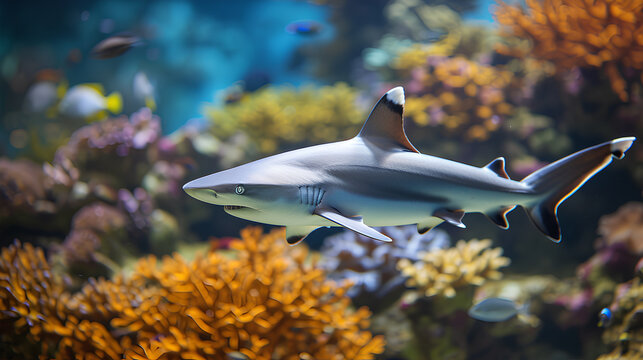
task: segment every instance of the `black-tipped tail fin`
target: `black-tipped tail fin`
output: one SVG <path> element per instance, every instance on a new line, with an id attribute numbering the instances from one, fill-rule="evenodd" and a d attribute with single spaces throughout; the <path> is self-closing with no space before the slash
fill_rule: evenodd
<path id="1" fill-rule="evenodd" d="M 557 208 L 563 201 L 581 187 L 584 183 L 610 163 L 613 158 L 621 159 L 636 139 L 635 137 L 624 137 L 591 147 L 568 156 L 544 167 L 534 172 L 521 181 L 530 186 L 535 192 L 542 195 L 539 202 L 527 206 L 527 213 L 538 229 L 555 242 L 559 242 L 561 238 L 560 228 L 557 217 Z"/>

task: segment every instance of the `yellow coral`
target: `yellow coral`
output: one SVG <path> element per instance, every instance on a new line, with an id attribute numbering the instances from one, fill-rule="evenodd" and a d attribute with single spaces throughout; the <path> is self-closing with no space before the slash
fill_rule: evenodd
<path id="1" fill-rule="evenodd" d="M 259 147 L 260 153 L 273 153 L 293 145 L 301 145 L 306 142 L 327 142 L 354 136 L 364 119 L 364 112 L 357 105 L 357 90 L 343 83 L 338 83 L 332 86 L 315 87 L 309 86 L 298 89 L 287 87 L 267 87 L 245 96 L 240 101 L 220 107 L 206 107 L 205 113 L 213 121 L 212 130 L 214 135 L 220 138 L 226 138 L 240 131 L 245 132 Z"/>
<path id="2" fill-rule="evenodd" d="M 419 68 L 422 72 L 416 81 L 421 85 L 421 90 L 409 93 L 406 102 L 406 116 L 419 126 L 434 125 L 442 125 L 448 133 L 464 133 L 467 140 L 476 141 L 485 141 L 499 128 L 502 118 L 512 113 L 513 107 L 508 101 L 508 94 L 519 89 L 519 85 L 512 72 L 499 67 L 480 64 L 462 57 L 432 57 L 424 60 L 423 67 Z"/>
<path id="3" fill-rule="evenodd" d="M 528 51 L 536 57 L 551 61 L 560 69 L 570 69 L 574 67 L 604 67 L 614 90 L 624 102 L 628 97 L 625 81 L 619 71 L 619 66 L 643 71 L 643 2 L 630 0 L 598 0 L 594 1 L 578 0 L 527 0 L 527 12 L 521 7 L 501 3 L 495 13 L 498 22 L 505 26 L 506 35 L 512 35 L 528 39 L 531 43 L 531 47 Z M 498 51 L 514 55 L 522 56 L 528 50 L 499 46 Z"/>
<path id="4" fill-rule="evenodd" d="M 2 342 L 9 345 L 26 333 L 28 342 L 42 346 L 35 351 L 43 355 L 55 354 L 57 358 L 100 359 L 224 359 L 226 354 L 239 353 L 253 359 L 371 359 L 383 350 L 384 340 L 363 330 L 368 324 L 369 311 L 365 308 L 354 311 L 349 310 L 350 300 L 345 293 L 350 284 L 338 285 L 325 279 L 325 273 L 313 264 L 305 263 L 307 251 L 304 247 L 288 248 L 283 241 L 283 230 L 264 235 L 258 227 L 243 230 L 241 241 L 234 242 L 235 256 L 231 258 L 212 252 L 189 263 L 177 255 L 164 258 L 159 267 L 155 256 L 140 260 L 133 275 L 128 278 L 119 276 L 112 280 L 89 281 L 79 293 L 72 296 L 63 290 L 62 281 L 53 277 L 42 252 L 28 245 L 15 245 L 3 250 L 0 265 L 0 298 L 2 305 L 0 319 L 11 325 L 0 329 Z M 26 353 L 23 349 L 13 346 L 14 353 Z"/>
<path id="5" fill-rule="evenodd" d="M 491 239 L 481 240 L 459 241 L 455 247 L 428 252 L 420 254 L 420 261 L 413 263 L 407 259 L 403 259 L 398 262 L 398 267 L 404 276 L 408 276 L 407 285 L 416 288 L 428 297 L 440 294 L 450 298 L 456 295 L 456 289 L 471 285 L 480 285 L 487 279 L 499 279 L 502 275 L 497 269 L 508 265 L 510 260 L 502 255 L 502 248 L 496 248 L 490 249 Z"/>

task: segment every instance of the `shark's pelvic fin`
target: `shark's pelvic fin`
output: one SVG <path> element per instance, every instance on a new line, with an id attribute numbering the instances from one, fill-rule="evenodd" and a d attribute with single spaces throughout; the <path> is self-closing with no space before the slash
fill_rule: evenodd
<path id="1" fill-rule="evenodd" d="M 506 207 L 498 209 L 498 211 L 492 212 L 486 214 L 488 218 L 498 226 L 503 229 L 508 229 L 509 225 L 507 220 L 506 215 L 513 210 L 517 206 L 508 206 L 510 207 Z"/>
<path id="2" fill-rule="evenodd" d="M 286 226 L 286 240 L 289 245 L 295 245 L 299 243 L 305 239 L 308 235 L 320 227 L 314 226 Z"/>
<path id="3" fill-rule="evenodd" d="M 557 208 L 565 199 L 571 195 L 589 179 L 609 164 L 613 158 L 621 159 L 630 147 L 636 138 L 632 137 L 624 137 L 600 144 L 575 153 L 548 165 L 532 173 L 521 181 L 532 188 L 535 193 L 541 195 L 536 203 L 526 204 L 527 212 L 537 228 L 553 241 L 557 242 L 561 240 L 560 228 L 557 217 Z"/>
<path id="4" fill-rule="evenodd" d="M 462 228 L 466 228 L 466 225 L 462 224 L 462 219 L 465 214 L 464 210 L 459 210 L 437 209 L 433 214 L 433 216 L 437 217 L 455 226 Z"/>
<path id="5" fill-rule="evenodd" d="M 417 224 L 417 230 L 419 234 L 424 234 L 430 230 L 434 227 L 442 223 L 444 221 L 443 220 L 436 217 L 430 217 L 430 218 Z"/>
<path id="6" fill-rule="evenodd" d="M 404 109 L 404 91 L 402 87 L 397 87 L 388 91 L 378 102 L 372 110 L 368 118 L 364 124 L 358 136 L 368 140 L 371 140 L 377 144 L 385 144 L 403 148 L 405 150 L 419 153 L 419 151 L 411 144 L 406 135 L 404 129 L 403 113 Z"/>
<path id="7" fill-rule="evenodd" d="M 387 236 L 364 224 L 361 218 L 353 218 L 344 216 L 334 209 L 326 207 L 317 207 L 313 213 L 337 224 L 367 237 L 386 242 L 391 242 L 392 240 Z"/>
<path id="8" fill-rule="evenodd" d="M 498 157 L 485 166 L 484 168 L 489 170 L 493 172 L 499 176 L 504 178 L 506 179 L 510 179 L 505 169 L 505 161 L 504 157 Z"/>

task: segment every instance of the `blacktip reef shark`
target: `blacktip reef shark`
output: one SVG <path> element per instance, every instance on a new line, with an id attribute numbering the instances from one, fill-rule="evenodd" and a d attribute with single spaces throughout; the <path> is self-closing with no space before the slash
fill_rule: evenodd
<path id="1" fill-rule="evenodd" d="M 420 153 L 408 140 L 403 125 L 404 92 L 401 86 L 387 92 L 377 103 L 357 136 L 348 140 L 303 148 L 275 155 L 196 179 L 184 185 L 183 189 L 191 196 L 205 202 L 223 206 L 228 215 L 262 223 L 286 226 L 286 241 L 293 246 L 319 227 L 341 226 L 371 238 L 387 242 L 392 240 L 372 227 L 415 224 L 421 234 L 443 222 L 463 228 L 462 217 L 469 212 L 482 212 L 503 229 L 510 227 L 505 216 L 518 205 L 522 206 L 538 229 L 553 241 L 560 242 L 561 233 L 557 217 L 557 206 L 615 158 L 621 159 L 634 141 L 634 137 L 619 138 L 575 153 L 537 170 L 520 181 L 511 180 L 505 170 L 505 159 L 500 157 L 481 168 Z"/>

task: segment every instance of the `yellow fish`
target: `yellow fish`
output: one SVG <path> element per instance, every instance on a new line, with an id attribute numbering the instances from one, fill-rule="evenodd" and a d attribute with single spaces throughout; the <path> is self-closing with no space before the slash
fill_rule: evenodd
<path id="1" fill-rule="evenodd" d="M 105 118 L 108 111 L 114 114 L 120 113 L 122 109 L 122 98 L 119 92 L 114 92 L 105 97 L 101 84 L 80 84 L 69 89 L 62 99 L 58 107 L 59 114 L 70 117 L 84 119 L 89 122 L 95 121 Z"/>

